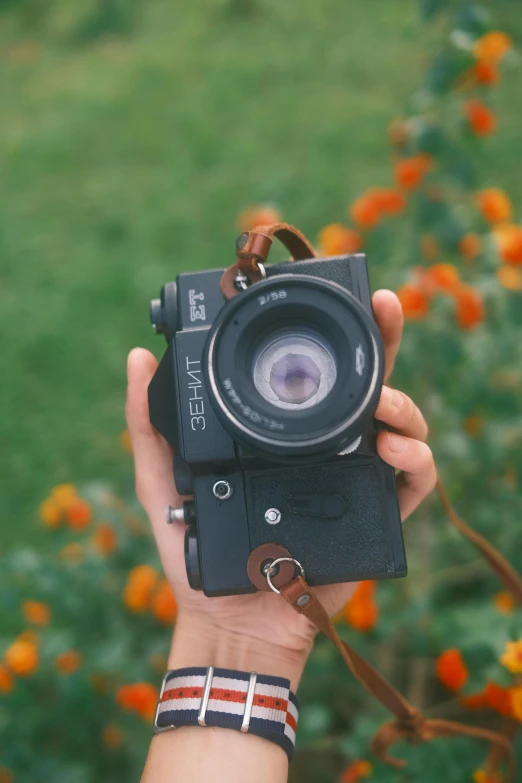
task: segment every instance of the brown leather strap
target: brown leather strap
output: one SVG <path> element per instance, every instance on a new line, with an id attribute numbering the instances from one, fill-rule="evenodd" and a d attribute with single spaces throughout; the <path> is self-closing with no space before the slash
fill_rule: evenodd
<path id="1" fill-rule="evenodd" d="M 514 780 L 516 766 L 514 753 L 511 741 L 502 733 L 479 727 L 463 724 L 449 720 L 424 718 L 421 715 L 421 720 L 415 728 L 415 734 L 408 734 L 398 720 L 384 724 L 378 731 L 371 742 L 371 750 L 381 761 L 397 768 L 404 768 L 407 762 L 389 755 L 388 750 L 394 743 L 406 740 L 415 743 L 424 743 L 438 738 L 464 736 L 484 740 L 490 743 L 494 747 L 499 761 L 505 757 L 508 766 L 508 770 L 504 779 L 506 783 Z"/>
<path id="2" fill-rule="evenodd" d="M 298 577 L 281 589 L 281 593 L 287 602 L 300 614 L 304 615 L 335 644 L 349 669 L 364 687 L 396 716 L 407 722 L 416 720 L 418 711 L 409 704 L 406 699 L 387 682 L 382 675 L 378 672 L 352 648 L 341 640 L 327 612 L 315 593 L 302 577 Z"/>
<path id="3" fill-rule="evenodd" d="M 522 580 L 520 576 L 506 559 L 485 537 L 478 533 L 460 518 L 452 506 L 444 486 L 439 478 L 437 482 L 436 489 L 445 511 L 451 522 L 480 552 L 506 588 L 517 602 L 522 605 Z"/>
<path id="4" fill-rule="evenodd" d="M 278 239 L 289 251 L 293 260 L 302 260 L 316 257 L 315 251 L 304 235 L 297 229 L 289 224 L 283 223 L 276 223 L 269 225 L 261 225 L 250 231 L 241 234 L 236 241 L 236 263 L 226 269 L 220 281 L 221 290 L 226 298 L 230 299 L 238 293 L 233 282 L 239 272 L 246 276 L 251 283 L 258 282 L 261 278 L 261 272 L 257 263 L 266 261 L 274 238 Z"/>
<path id="5" fill-rule="evenodd" d="M 405 740 L 414 743 L 421 743 L 445 736 L 468 736 L 488 741 L 497 748 L 500 755 L 505 756 L 508 764 L 508 774 L 506 781 L 514 780 L 515 760 L 511 742 L 503 734 L 490 730 L 445 720 L 425 718 L 421 711 L 413 706 L 377 671 L 350 646 L 341 639 L 326 610 L 313 590 L 302 577 L 297 577 L 281 589 L 281 594 L 294 610 L 306 617 L 335 644 L 350 671 L 369 692 L 395 715 L 396 720 L 385 724 L 376 734 L 370 748 L 380 760 L 397 768 L 403 768 L 407 762 L 389 755 L 389 749 L 394 743 Z"/>
<path id="6" fill-rule="evenodd" d="M 494 744 L 491 748 L 485 767 L 489 775 L 494 779 L 498 772 L 498 768 L 502 761 L 503 754 L 498 744 Z M 506 718 L 502 727 L 501 732 L 505 737 L 508 742 L 513 743 L 517 734 L 521 727 L 520 721 L 510 718 Z"/>

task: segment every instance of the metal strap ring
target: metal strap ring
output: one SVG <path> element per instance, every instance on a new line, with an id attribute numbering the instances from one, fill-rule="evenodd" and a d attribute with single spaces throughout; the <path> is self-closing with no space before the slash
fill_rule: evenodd
<path id="1" fill-rule="evenodd" d="M 301 573 L 301 577 L 305 579 L 305 574 L 303 566 L 295 558 L 287 557 L 282 557 L 276 559 L 272 561 L 270 568 L 266 573 L 267 582 L 272 591 L 280 595 L 280 590 L 277 589 L 273 584 L 271 580 L 270 570 L 276 565 L 282 562 L 293 562 L 299 569 Z"/>
<path id="2" fill-rule="evenodd" d="M 264 264 L 260 261 L 259 260 L 255 263 L 261 275 L 261 280 L 265 280 L 267 276 L 266 271 Z"/>

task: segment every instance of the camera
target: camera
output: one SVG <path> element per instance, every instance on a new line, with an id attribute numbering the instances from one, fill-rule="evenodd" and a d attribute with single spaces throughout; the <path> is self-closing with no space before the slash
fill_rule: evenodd
<path id="1" fill-rule="evenodd" d="M 406 564 L 394 469 L 381 460 L 376 449 L 376 434 L 383 426 L 373 418 L 383 383 L 384 355 L 381 336 L 373 316 L 367 263 L 364 253 L 265 265 L 263 280 L 244 289 L 227 301 L 219 286 L 224 269 L 180 274 L 175 282 L 168 282 L 150 306 L 153 329 L 167 338 L 166 351 L 149 386 L 150 421 L 174 448 L 174 478 L 179 495 L 192 497 L 171 514 L 186 523 L 185 556 L 189 584 L 209 596 L 249 593 L 259 589 L 259 578 L 252 577 L 250 555 L 264 545 L 276 545 L 300 563 L 311 586 L 368 579 L 405 577 Z"/>

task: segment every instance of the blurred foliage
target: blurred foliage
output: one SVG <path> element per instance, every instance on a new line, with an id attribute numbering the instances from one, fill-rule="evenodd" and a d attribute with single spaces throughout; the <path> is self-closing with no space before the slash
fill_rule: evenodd
<path id="1" fill-rule="evenodd" d="M 16 781 L 46 782 L 50 779 L 74 783 L 138 779 L 150 738 L 150 726 L 158 695 L 158 685 L 167 667 L 169 634 L 176 612 L 174 598 L 160 575 L 157 553 L 146 523 L 134 504 L 130 506 L 115 497 L 103 484 L 92 484 L 80 499 L 69 485 L 58 486 L 40 508 L 42 522 L 48 529 L 48 546 L 45 553 L 26 546 L 1 559 L 0 642 L 4 662 L 0 668 L 0 766 L 13 771 Z"/>
<path id="2" fill-rule="evenodd" d="M 190 56 L 179 57 L 169 32 L 137 68 L 120 34 L 147 39 L 147 24 L 136 25 L 135 5 L 81 2 L 73 13 L 56 0 L 41 18 L 60 43 L 91 42 L 73 62 L 72 81 L 52 64 L 58 49 L 45 52 L 31 35 L 7 50 L 11 75 L 6 97 L 27 95 L 4 127 L 4 147 L 17 165 L 7 166 L 3 186 L 10 193 L 0 237 L 9 264 L 2 272 L 4 314 L 18 329 L 6 351 L 6 375 L 24 383 L 3 425 L 18 436 L 16 459 L 4 459 L 11 501 L 6 520 L 42 486 L 50 460 L 57 474 L 66 475 L 70 464 L 124 478 L 130 471 L 115 454 L 113 434 L 120 406 L 123 353 L 142 333 L 146 301 L 175 270 L 226 263 L 234 234 L 222 226 L 254 198 L 283 205 L 283 217 L 310 231 L 335 218 L 318 236 L 323 252 L 334 254 L 363 248 L 369 255 L 373 281 L 398 290 L 408 322 L 393 382 L 415 398 L 431 423 L 430 440 L 442 475 L 459 510 L 522 570 L 522 552 L 518 543 L 522 422 L 520 229 L 515 216 L 522 193 L 515 163 L 521 128 L 512 106 L 520 105 L 518 53 L 497 37 L 484 55 L 486 34 L 517 27 L 512 2 L 500 3 L 490 12 L 477 3 L 423 0 L 418 8 L 428 27 L 423 36 L 403 4 L 400 49 L 423 60 L 423 82 L 412 65 L 394 72 L 397 51 L 388 49 L 400 5 L 386 2 L 371 21 L 366 4 L 350 4 L 358 35 L 335 39 L 331 19 L 303 4 L 299 20 L 285 3 L 209 3 L 179 21 L 178 46 L 185 37 Z M 132 611 L 157 593 L 136 598 L 127 576 L 139 563 L 157 564 L 153 547 L 133 509 L 97 485 L 84 491 L 96 521 L 86 520 L 85 506 L 76 504 L 67 524 L 2 558 L 0 690 L 0 765 L 13 770 L 17 782 L 57 779 L 66 783 L 137 779 L 149 739 L 150 689 L 121 692 L 121 686 L 136 683 L 158 687 L 169 636 L 153 613 Z M 410 568 L 409 579 L 360 593 L 339 618 L 341 634 L 428 714 L 496 726 L 516 710 L 515 673 L 501 659 L 508 643 L 522 638 L 520 616 L 475 551 L 450 527 L 433 499 L 405 529 Z M 474 770 L 484 769 L 487 748 L 470 740 L 440 740 L 428 746 L 397 748 L 410 765 L 399 773 L 368 759 L 368 740 L 387 715 L 349 678 L 334 648 L 319 640 L 302 683 L 298 753 L 291 772 L 292 781 L 390 782 L 473 781 Z M 28 626 L 26 601 L 45 602 L 51 621 L 11 649 Z M 37 0 L 2 3 L 10 24 L 25 30 Z M 156 99 L 153 122 L 142 110 L 137 117 L 130 85 Z M 92 539 L 92 528 L 104 524 L 116 533 L 117 549 L 103 552 L 102 536 Z M 69 101 L 83 79 L 86 58 L 94 76 L 83 103 Z M 246 61 L 236 43 L 254 15 L 256 28 Z M 384 149 L 386 120 L 393 161 L 388 175 L 377 152 Z M 82 176 L 62 178 L 63 161 L 74 161 Z M 40 122 L 34 136 L 20 125 L 35 112 Z M 40 514 L 53 526 L 53 496 Z M 343 9 L 332 2 L 337 29 L 342 29 Z M 266 135 L 266 148 L 249 134 L 252 127 Z M 77 445 L 95 456 L 94 465 L 83 462 Z M 54 114 L 44 108 L 51 94 L 54 106 L 70 113 Z M 291 30 L 295 44 L 289 54 L 282 42 Z M 89 401 L 107 399 L 92 418 Z M 23 331 L 36 319 L 34 343 Z M 356 115 L 365 114 L 364 130 L 357 131 Z M 283 70 L 282 52 L 296 58 Z M 29 286 L 24 303 L 13 295 Z M 475 709 L 461 699 L 475 694 Z M 313 43 L 318 29 L 327 45 Z M 404 95 L 403 113 L 392 106 Z M 212 86 L 202 102 L 202 83 Z M 349 222 L 341 221 L 347 201 Z M 490 783 L 478 772 L 475 783 Z"/>

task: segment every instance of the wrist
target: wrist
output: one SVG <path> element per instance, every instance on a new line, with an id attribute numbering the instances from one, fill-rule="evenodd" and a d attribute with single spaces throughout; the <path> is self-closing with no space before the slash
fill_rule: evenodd
<path id="1" fill-rule="evenodd" d="M 289 680 L 291 690 L 296 692 L 312 643 L 301 649 L 292 649 L 275 644 L 270 638 L 263 639 L 229 629 L 214 626 L 208 616 L 188 615 L 181 612 L 177 620 L 168 661 L 168 669 L 175 669 L 189 667 L 206 667 L 211 666 L 283 677 Z"/>

